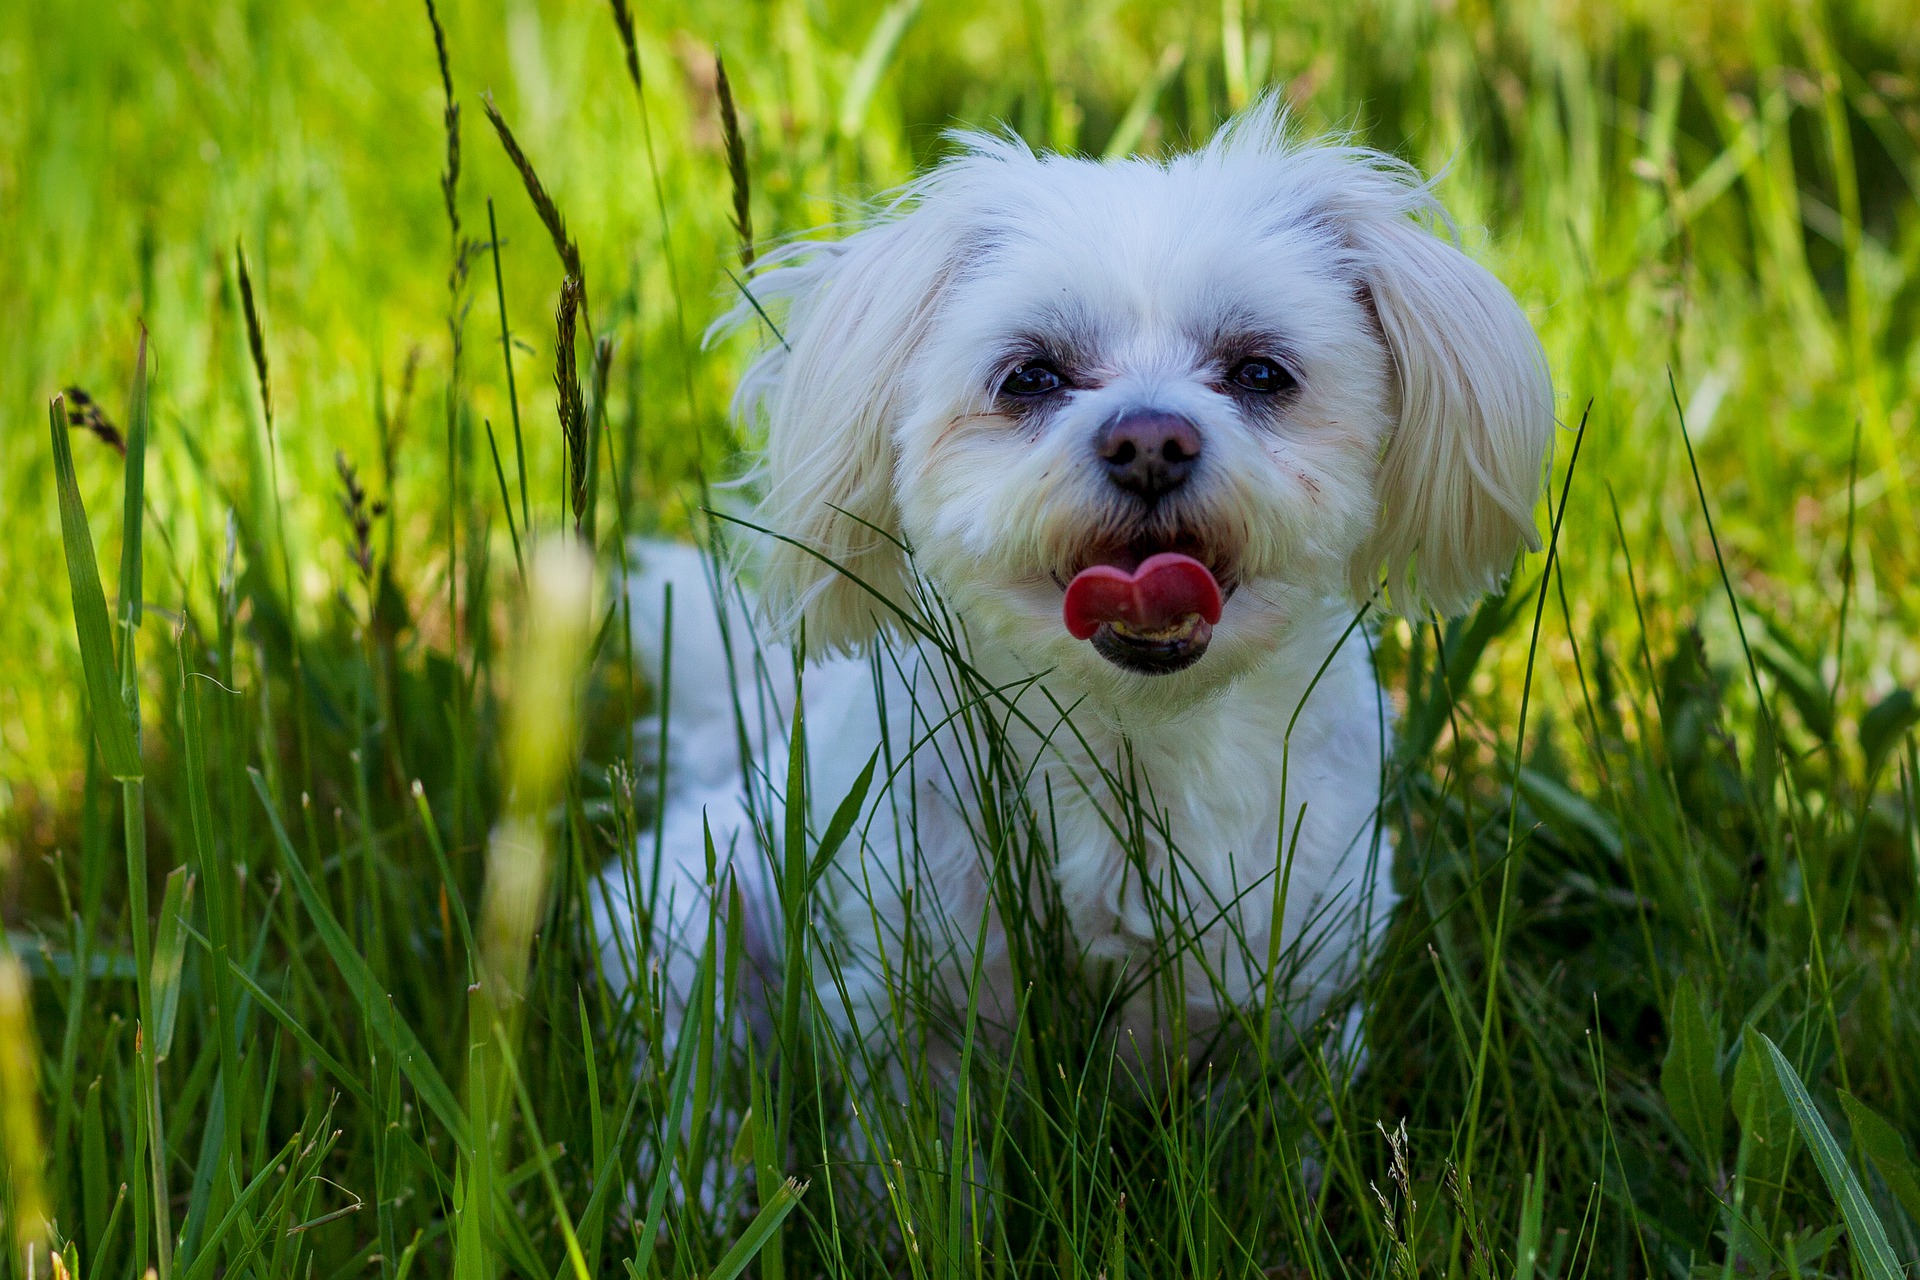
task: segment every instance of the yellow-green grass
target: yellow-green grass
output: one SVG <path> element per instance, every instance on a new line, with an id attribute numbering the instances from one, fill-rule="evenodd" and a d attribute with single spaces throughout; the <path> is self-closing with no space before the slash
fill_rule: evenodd
<path id="1" fill-rule="evenodd" d="M 75 1274 L 343 1274 L 658 1273 L 1461 1274 L 1877 1273 L 1920 1256 L 1919 866 L 1910 690 L 1920 681 L 1915 383 L 1920 354 L 1920 10 L 1907 3 L 1428 5 L 812 3 L 654 5 L 633 13 L 638 96 L 612 5 L 447 3 L 439 8 L 460 151 L 449 228 L 447 100 L 425 5 L 21 2 L 0 30 L 0 507 L 0 891 L 15 959 L 2 955 L 1 1027 L 10 1269 L 22 1275 L 41 1205 Z M 574 767 L 546 826 L 502 781 L 554 766 L 512 757 L 523 562 L 576 516 L 554 383 L 563 261 L 485 113 L 487 91 L 566 221 L 586 283 L 577 349 L 595 545 L 608 572 L 627 533 L 699 531 L 697 476 L 729 477 L 750 447 L 724 414 L 745 347 L 700 345 L 742 271 L 713 52 L 740 103 L 751 225 L 763 244 L 839 221 L 940 154 L 945 126 L 1005 124 L 1041 146 L 1165 153 L 1277 85 L 1306 129 L 1342 128 L 1432 170 L 1469 243 L 1521 296 L 1548 346 L 1565 423 L 1553 485 L 1558 551 L 1520 566 L 1511 598 L 1448 632 L 1383 623 L 1375 640 L 1406 740 L 1388 776 L 1408 905 L 1374 970 L 1370 1069 L 1331 1092 L 1296 1058 L 1140 1099 L 1095 1035 L 1099 986 L 1042 927 L 1030 941 L 1036 973 L 1068 973 L 1011 1055 L 979 1048 L 958 1122 L 917 1079 L 901 1112 L 857 1133 L 803 994 L 750 1060 L 715 1034 L 659 1045 L 649 998 L 614 999 L 586 955 L 584 881 L 652 819 L 653 749 L 626 726 L 658 712 L 614 622 L 593 654 L 580 740 L 546 743 Z M 145 778 L 118 783 L 100 716 L 120 713 L 121 627 L 94 672 L 83 671 L 47 410 L 75 384 L 128 433 L 141 321 L 152 334 L 136 672 Z M 120 455 L 82 430 L 69 438 L 114 621 L 126 614 Z M 532 927 L 487 892 L 513 870 L 551 884 Z M 592 337 L 611 338 L 606 397 L 594 395 Z M 512 333 L 517 419 L 501 351 L 500 298 Z M 1045 843 L 1007 821 L 1009 858 Z M 165 1157 L 140 1154 L 158 1115 Z"/>

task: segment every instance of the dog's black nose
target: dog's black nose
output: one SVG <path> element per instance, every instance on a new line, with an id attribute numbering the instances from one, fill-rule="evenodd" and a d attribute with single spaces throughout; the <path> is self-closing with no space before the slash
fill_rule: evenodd
<path id="1" fill-rule="evenodd" d="M 1164 412 L 1146 411 L 1123 414 L 1105 424 L 1095 439 L 1095 448 L 1111 481 L 1116 485 L 1150 502 L 1180 487 L 1189 477 L 1201 454 L 1201 440 L 1197 428 L 1185 418 Z"/>

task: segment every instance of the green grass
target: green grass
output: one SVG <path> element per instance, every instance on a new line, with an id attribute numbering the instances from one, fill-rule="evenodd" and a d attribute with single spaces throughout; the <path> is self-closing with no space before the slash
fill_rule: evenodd
<path id="1" fill-rule="evenodd" d="M 181 1276 L 812 1275 L 1891 1276 L 1920 1256 L 1920 854 L 1914 409 L 1920 338 L 1920 20 L 1898 1 L 1640 6 L 1154 4 L 664 4 L 633 12 L 638 95 L 611 7 L 451 0 L 441 10 L 458 161 L 428 13 L 408 5 L 24 1 L 0 25 L 0 427 L 0 885 L 11 955 L 0 954 L 0 1116 L 7 1274 L 47 1276 L 49 1241 L 75 1277 Z M 1312 128 L 1344 126 L 1435 171 L 1474 248 L 1522 297 L 1546 341 L 1567 424 L 1552 489 L 1557 552 L 1523 562 L 1508 596 L 1449 626 L 1381 625 L 1372 643 L 1402 720 L 1386 779 L 1406 906 L 1365 980 L 1370 1066 L 1349 1080 L 1305 1049 L 1135 1087 L 1098 1032 L 1107 993 L 1033 901 L 1018 947 L 1034 981 L 1012 1047 L 973 1037 L 957 1100 L 904 1043 L 906 1106 L 854 1118 L 837 1089 L 847 1049 L 812 1033 L 812 991 L 790 982 L 773 1045 L 737 1043 L 737 973 L 705 968 L 722 1012 L 666 1044 L 648 985 L 616 999 L 590 959 L 585 885 L 654 820 L 655 749 L 627 728 L 672 718 L 555 534 L 580 527 L 610 574 L 629 535 L 699 530 L 699 478 L 731 475 L 744 448 L 723 412 L 744 348 L 699 349 L 738 272 L 734 169 L 751 179 L 745 217 L 764 240 L 822 226 L 939 154 L 945 124 L 1004 120 L 1034 142 L 1102 154 L 1194 140 L 1271 82 Z M 1047 840 L 977 716 L 983 819 L 1011 887 Z M 54 393 L 78 385 L 127 440 L 128 457 L 46 415 Z M 790 919 L 827 832 L 776 827 Z M 565 224 L 538 212 L 482 105 L 486 89 Z M 719 47 L 740 109 L 745 151 L 729 155 L 710 56 Z M 924 957 L 904 957 L 905 999 L 925 997 Z"/>

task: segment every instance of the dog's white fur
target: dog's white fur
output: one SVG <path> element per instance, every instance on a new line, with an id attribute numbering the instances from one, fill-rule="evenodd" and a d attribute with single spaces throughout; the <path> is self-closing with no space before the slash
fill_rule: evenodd
<path id="1" fill-rule="evenodd" d="M 896 771 L 823 882 L 844 984 L 822 984 L 830 1014 L 850 1031 L 884 1020 L 890 964 L 910 917 L 950 945 L 935 964 L 962 995 L 980 936 L 988 1017 L 1013 1013 L 1006 933 L 989 899 L 962 727 L 939 716 L 965 697 L 944 657 L 915 631 L 929 583 L 961 625 L 973 669 L 1002 694 L 995 708 L 1055 851 L 1051 877 L 1084 952 L 1142 971 L 1161 958 L 1169 902 L 1202 944 L 1180 956 L 1190 1035 L 1265 994 L 1270 941 L 1298 958 L 1289 986 L 1311 1014 L 1350 973 L 1360 940 L 1377 933 L 1395 900 L 1376 816 L 1388 716 L 1355 615 L 1384 577 L 1396 609 L 1463 611 L 1538 540 L 1532 513 L 1553 431 L 1552 393 L 1538 341 L 1507 289 L 1419 219 L 1446 221 L 1425 184 L 1395 159 L 1339 143 L 1300 143 L 1271 101 L 1233 122 L 1202 150 L 1164 162 L 1091 163 L 979 134 L 846 239 L 788 245 L 751 286 L 784 329 L 743 380 L 738 407 L 766 427 L 765 496 L 753 520 L 771 532 L 761 569 L 762 615 L 830 657 L 803 679 L 816 833 L 885 734 Z M 764 828 L 787 771 L 783 734 L 746 726 L 752 767 L 743 772 L 734 699 L 789 714 L 793 676 L 779 655 L 753 680 L 747 608 L 732 604 L 725 638 L 695 552 L 655 545 L 632 588 L 641 640 L 655 639 L 663 585 L 676 583 L 672 757 L 659 882 L 637 886 L 668 933 L 667 986 L 683 1001 L 709 920 L 704 830 L 739 877 L 749 968 L 777 967 L 778 914 Z M 1104 545 L 1178 535 L 1197 539 L 1235 589 L 1202 659 L 1174 674 L 1143 675 L 1113 664 L 1062 625 L 1062 585 Z M 1184 416 L 1199 428 L 1204 451 L 1189 483 L 1151 507 L 1110 484 L 1093 453 L 1093 434 L 1120 413 L 1145 409 Z M 1034 412 L 996 393 L 1010 370 L 1036 354 L 1072 368 L 1071 386 Z M 1101 773 L 1136 780 L 1165 825 L 1146 831 L 1132 864 L 1113 828 L 1121 806 Z M 1298 386 L 1280 399 L 1235 393 L 1224 363 L 1252 351 L 1281 361 Z M 1143 991 L 1121 1017 L 1135 1036 L 1164 1036 L 1174 1020 Z M 632 894 L 618 871 L 607 876 L 602 938 L 630 926 Z"/>

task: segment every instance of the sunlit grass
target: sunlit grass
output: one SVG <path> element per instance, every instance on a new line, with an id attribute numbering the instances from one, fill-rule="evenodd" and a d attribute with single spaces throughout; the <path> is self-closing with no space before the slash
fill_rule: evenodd
<path id="1" fill-rule="evenodd" d="M 0 872 L 12 955 L 0 954 L 0 1104 L 8 1274 L 93 1276 L 727 1274 L 1880 1275 L 1920 1257 L 1920 823 L 1916 823 L 1913 377 L 1920 368 L 1920 23 L 1902 3 L 1638 6 L 1024 4 L 440 5 L 444 63 L 425 7 L 28 3 L 1 31 L 0 306 L 15 320 L 0 348 L 0 599 Z M 1405 906 L 1366 975 L 1368 1069 L 1327 1068 L 1317 1027 L 1276 1057 L 1142 1070 L 1099 1033 L 1109 991 L 1031 892 L 1048 840 L 986 714 L 969 718 L 967 760 L 1033 984 L 1012 1027 L 984 1026 L 976 998 L 941 1011 L 965 1065 L 954 1078 L 919 1041 L 851 1047 L 814 1033 L 816 988 L 788 980 L 770 1040 L 740 1036 L 739 975 L 706 952 L 692 1029 L 667 1041 L 642 920 L 625 946 L 626 990 L 607 986 L 589 932 L 594 879 L 652 829 L 673 715 L 616 594 L 551 546 L 580 532 L 603 578 L 624 570 L 633 535 L 743 537 L 699 512 L 751 446 L 723 416 L 745 347 L 700 348 L 752 246 L 835 223 L 939 153 L 943 126 L 1002 122 L 1039 145 L 1158 154 L 1197 137 L 1275 83 L 1307 128 L 1346 128 L 1433 171 L 1472 248 L 1518 292 L 1548 344 L 1565 424 L 1552 491 L 1557 547 L 1467 621 L 1367 632 L 1401 717 L 1386 787 Z M 807 792 L 803 771 L 762 789 L 796 980 L 833 947 L 811 933 L 807 870 L 837 828 L 788 825 L 777 799 Z M 935 1005 L 925 940 L 901 961 L 898 1027 Z M 904 1106 L 851 1110 L 847 1078 L 896 1079 Z M 929 606 L 959 689 L 970 689 L 949 620 Z M 725 125 L 716 48 L 740 125 Z"/>

